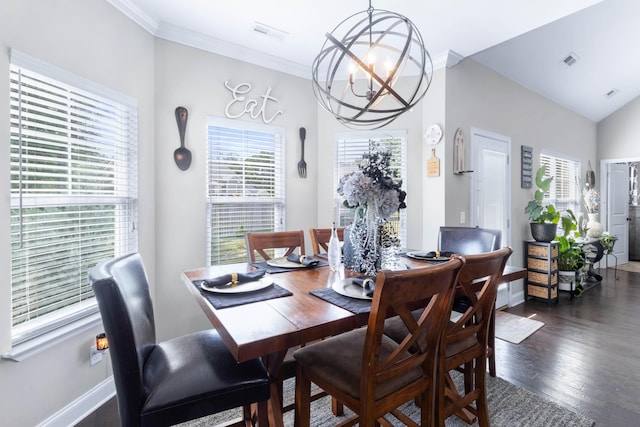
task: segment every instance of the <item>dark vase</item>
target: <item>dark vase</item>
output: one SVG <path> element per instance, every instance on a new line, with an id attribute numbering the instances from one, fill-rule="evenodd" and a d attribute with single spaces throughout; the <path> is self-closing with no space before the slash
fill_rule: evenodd
<path id="1" fill-rule="evenodd" d="M 534 239 L 539 242 L 550 242 L 554 240 L 556 236 L 557 224 L 551 223 L 534 223 L 530 223 L 531 233 Z"/>

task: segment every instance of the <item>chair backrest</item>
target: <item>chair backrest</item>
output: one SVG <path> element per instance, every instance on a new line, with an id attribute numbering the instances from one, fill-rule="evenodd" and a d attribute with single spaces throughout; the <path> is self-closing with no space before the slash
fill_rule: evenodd
<path id="1" fill-rule="evenodd" d="M 468 302 L 468 306 L 460 318 L 453 324 L 449 326 L 446 337 L 447 345 L 467 339 L 472 335 L 476 335 L 478 342 L 487 346 L 489 324 L 497 294 L 498 285 L 508 259 L 512 252 L 512 248 L 506 247 L 495 251 L 474 255 L 468 255 L 464 257 L 466 262 L 458 278 L 458 284 L 457 295 L 462 294 Z"/>
<path id="2" fill-rule="evenodd" d="M 441 226 L 439 230 L 438 247 L 440 252 L 451 252 L 463 255 L 469 255 L 490 252 L 499 249 L 501 245 L 501 231 L 474 227 L 459 227 Z"/>
<path id="3" fill-rule="evenodd" d="M 309 230 L 310 234 L 313 252 L 314 254 L 318 254 L 324 252 L 328 252 L 328 243 L 330 239 L 332 230 L 331 228 L 312 228 Z M 339 240 L 342 241 L 344 240 L 344 226 L 336 229 Z"/>
<path id="4" fill-rule="evenodd" d="M 265 260 L 270 260 L 271 256 L 265 250 L 272 249 L 286 249 L 284 257 L 294 253 L 297 248 L 300 248 L 299 255 L 305 255 L 304 234 L 302 230 L 297 230 L 293 231 L 271 232 L 246 233 L 246 244 L 249 263 L 256 261 L 255 251 Z"/>
<path id="5" fill-rule="evenodd" d="M 399 383 L 393 392 L 401 394 L 408 391 L 413 395 L 418 395 L 429 387 L 434 387 L 437 352 L 442 342 L 452 304 L 453 294 L 458 278 L 458 274 L 465 262 L 463 257 L 455 257 L 445 263 L 426 268 L 398 271 L 383 270 L 377 274 L 375 291 L 368 323 L 363 354 L 361 380 L 360 388 L 361 392 L 362 413 L 374 413 L 371 407 L 375 401 L 376 388 L 383 383 L 393 384 L 395 379 L 405 377 L 413 372 L 421 372 L 416 380 L 408 384 Z M 390 353 L 386 350 L 381 352 L 386 317 L 397 314 L 408 330 L 402 341 L 394 342 L 394 350 Z M 392 341 L 389 337 L 384 337 L 387 344 Z M 415 352 L 407 352 L 412 347 L 417 348 Z"/>
<path id="6" fill-rule="evenodd" d="M 139 416 L 145 394 L 143 384 L 143 367 L 146 359 L 156 345 L 154 314 L 146 274 L 140 254 L 134 253 L 99 264 L 89 272 L 89 280 L 94 291 L 108 340 L 121 420 L 129 419 L 132 425 L 139 425 Z"/>

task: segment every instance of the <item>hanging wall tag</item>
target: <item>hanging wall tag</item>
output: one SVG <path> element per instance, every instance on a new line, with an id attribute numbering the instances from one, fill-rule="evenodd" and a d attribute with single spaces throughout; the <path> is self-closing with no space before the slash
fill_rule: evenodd
<path id="1" fill-rule="evenodd" d="M 427 176 L 430 177 L 438 177 L 440 174 L 440 161 L 435 155 L 435 147 L 434 149 L 433 147 L 431 156 L 427 161 Z"/>

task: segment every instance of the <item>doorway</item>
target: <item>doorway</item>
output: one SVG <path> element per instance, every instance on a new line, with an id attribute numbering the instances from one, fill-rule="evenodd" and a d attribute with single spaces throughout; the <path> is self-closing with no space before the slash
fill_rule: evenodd
<path id="1" fill-rule="evenodd" d="M 511 171 L 509 163 L 509 157 L 511 150 L 511 138 L 479 129 L 471 128 L 471 153 L 473 174 L 471 180 L 471 225 L 485 228 L 501 230 L 502 234 L 501 246 L 511 246 L 511 220 L 510 216 L 511 196 Z"/>
<path id="2" fill-rule="evenodd" d="M 636 208 L 630 204 L 630 163 L 639 162 L 640 158 L 627 158 L 623 159 L 601 159 L 600 166 L 601 212 L 604 216 L 601 221 L 607 231 L 618 238 L 614 247 L 613 252 L 617 259 L 618 264 L 625 264 L 629 262 L 631 250 L 630 246 L 632 239 L 634 244 L 640 238 L 634 230 L 633 239 L 630 233 L 630 208 Z M 605 264 L 610 265 L 615 259 L 607 259 Z"/>

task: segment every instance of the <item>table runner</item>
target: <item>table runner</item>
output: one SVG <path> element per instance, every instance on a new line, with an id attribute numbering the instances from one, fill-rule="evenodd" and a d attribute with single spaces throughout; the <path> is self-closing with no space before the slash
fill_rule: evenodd
<path id="1" fill-rule="evenodd" d="M 203 290 L 200 286 L 201 279 L 192 282 L 194 286 L 196 286 L 202 295 L 212 304 L 214 308 L 219 309 L 257 302 L 277 298 L 294 295 L 291 292 L 276 284 L 263 289 L 244 293 L 224 294 L 211 292 Z"/>
<path id="2" fill-rule="evenodd" d="M 312 290 L 310 293 L 324 300 L 356 314 L 368 313 L 371 309 L 371 300 L 367 300 L 347 297 L 339 294 L 331 288 L 322 288 L 324 289 Z"/>
<path id="3" fill-rule="evenodd" d="M 266 261 L 254 262 L 249 263 L 251 266 L 259 268 L 264 269 L 269 273 L 279 273 L 296 271 L 304 269 L 310 269 L 328 266 L 329 264 L 321 260 L 320 259 L 318 264 L 314 266 L 309 266 L 302 268 L 288 268 L 269 265 Z"/>

